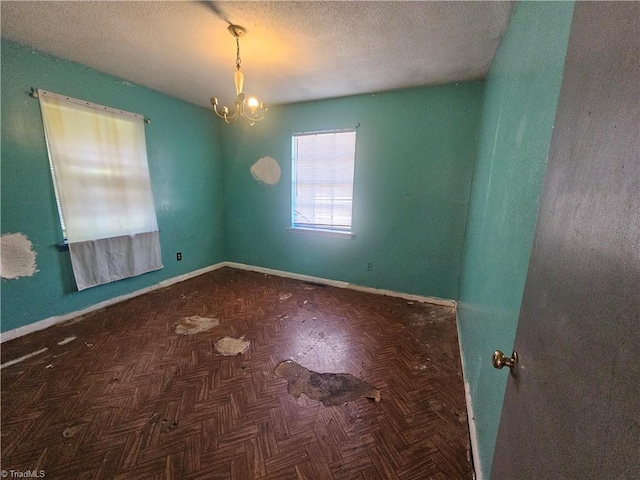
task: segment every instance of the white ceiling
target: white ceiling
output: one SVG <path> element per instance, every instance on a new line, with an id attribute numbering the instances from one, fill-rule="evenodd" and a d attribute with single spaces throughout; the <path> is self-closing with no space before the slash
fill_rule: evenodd
<path id="1" fill-rule="evenodd" d="M 229 23 L 241 24 L 249 31 L 240 41 L 246 93 L 255 95 L 268 104 L 280 104 L 426 85 L 484 79 L 508 20 L 513 2 L 485 1 L 299 1 L 250 2 L 246 1 L 216 2 L 98 1 L 50 2 L 1 0 L 1 36 L 205 107 L 210 107 L 209 98 L 215 95 L 226 105 L 234 99 L 233 73 L 235 62 L 235 40 L 226 29 Z"/>

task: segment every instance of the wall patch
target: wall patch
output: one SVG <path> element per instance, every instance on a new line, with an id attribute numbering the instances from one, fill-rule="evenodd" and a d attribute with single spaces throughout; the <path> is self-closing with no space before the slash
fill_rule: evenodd
<path id="1" fill-rule="evenodd" d="M 269 185 L 274 185 L 278 183 L 281 175 L 281 170 L 277 161 L 271 157 L 262 157 L 251 166 L 250 170 L 254 179 Z"/>
<path id="2" fill-rule="evenodd" d="M 0 236 L 0 249 L 1 253 L 0 274 L 1 278 L 10 279 L 32 276 L 38 271 L 36 267 L 36 254 L 29 239 L 23 233 L 13 233 Z"/>

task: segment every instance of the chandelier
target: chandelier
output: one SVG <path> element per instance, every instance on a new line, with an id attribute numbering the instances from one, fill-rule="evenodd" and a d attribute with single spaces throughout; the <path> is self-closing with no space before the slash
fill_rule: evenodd
<path id="1" fill-rule="evenodd" d="M 256 124 L 254 123 L 264 119 L 267 106 L 265 103 L 261 103 L 254 97 L 247 97 L 243 92 L 244 75 L 241 70 L 241 64 L 239 38 L 248 32 L 244 27 L 237 25 L 229 25 L 228 30 L 235 37 L 237 49 L 236 62 L 236 69 L 234 75 L 234 81 L 236 89 L 235 107 L 231 113 L 226 105 L 219 108 L 217 97 L 211 97 L 210 101 L 217 116 L 223 119 L 226 123 L 230 124 L 240 117 L 244 119 L 249 126 Z"/>

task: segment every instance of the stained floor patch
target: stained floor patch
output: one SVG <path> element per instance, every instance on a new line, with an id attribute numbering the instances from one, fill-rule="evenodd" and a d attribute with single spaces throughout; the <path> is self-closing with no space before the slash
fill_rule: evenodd
<path id="1" fill-rule="evenodd" d="M 451 318 L 452 314 L 450 310 L 445 308 L 437 309 L 431 309 L 425 311 L 413 312 L 407 315 L 408 324 L 413 327 L 423 327 L 447 321 Z"/>
<path id="2" fill-rule="evenodd" d="M 79 422 L 73 424 L 69 426 L 63 431 L 63 435 L 65 438 L 69 438 L 74 436 L 88 424 L 87 422 Z"/>
<path id="3" fill-rule="evenodd" d="M 181 318 L 179 322 L 175 325 L 177 334 L 187 335 L 191 335 L 209 330 L 214 327 L 219 325 L 219 320 L 217 319 L 202 317 L 196 315 L 194 316 Z"/>
<path id="4" fill-rule="evenodd" d="M 7 367 L 20 362 L 27 359 L 45 352 L 49 349 L 46 347 L 44 348 L 39 350 L 22 356 L 18 358 L 8 361 L 0 365 L 0 369 Z"/>
<path id="5" fill-rule="evenodd" d="M 315 400 L 322 402 L 324 406 L 334 406 L 363 397 L 370 398 L 380 402 L 381 395 L 379 391 L 360 379 L 350 374 L 320 373 L 311 371 L 292 360 L 286 360 L 277 366 L 274 373 L 278 377 L 286 379 L 288 383 L 288 390 L 296 399 L 302 393 Z"/>
<path id="6" fill-rule="evenodd" d="M 56 343 L 59 345 L 64 345 L 73 341 L 77 339 L 77 337 L 75 336 L 70 336 L 72 337 L 68 337 Z"/>
<path id="7" fill-rule="evenodd" d="M 244 336 L 239 338 L 225 337 L 217 341 L 214 345 L 215 351 L 225 356 L 232 356 L 244 353 L 248 349 L 250 342 L 249 340 L 244 340 Z"/>

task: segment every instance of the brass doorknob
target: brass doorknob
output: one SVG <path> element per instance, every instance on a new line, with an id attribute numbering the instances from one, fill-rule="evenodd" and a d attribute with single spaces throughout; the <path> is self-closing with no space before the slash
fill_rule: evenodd
<path id="1" fill-rule="evenodd" d="M 497 369 L 501 369 L 505 366 L 509 367 L 512 373 L 518 362 L 518 357 L 517 352 L 513 351 L 511 358 L 505 356 L 502 351 L 496 350 L 493 355 L 492 360 L 493 366 Z"/>

